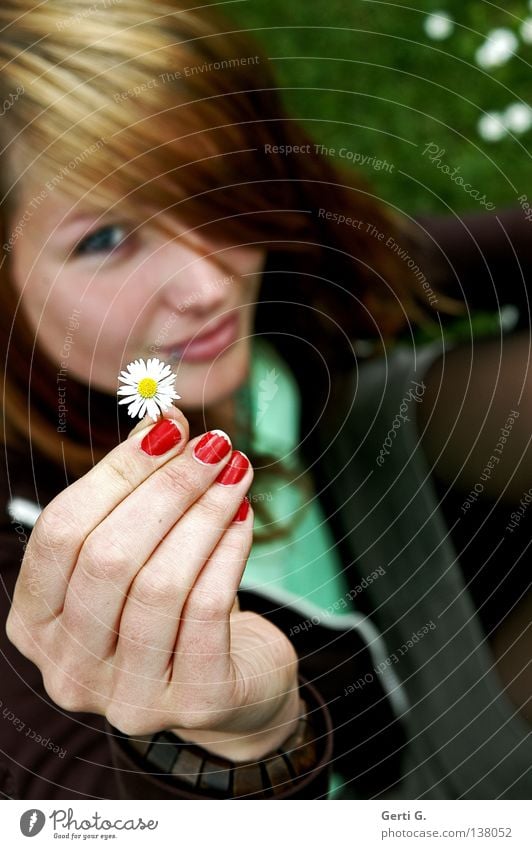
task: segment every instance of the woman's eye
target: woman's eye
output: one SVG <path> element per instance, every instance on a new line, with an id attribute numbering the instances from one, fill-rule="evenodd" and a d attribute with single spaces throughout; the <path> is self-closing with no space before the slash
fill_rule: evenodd
<path id="1" fill-rule="evenodd" d="M 127 231 L 125 227 L 117 225 L 110 225 L 101 228 L 88 236 L 78 243 L 74 251 L 75 256 L 110 252 L 118 247 L 127 237 Z"/>

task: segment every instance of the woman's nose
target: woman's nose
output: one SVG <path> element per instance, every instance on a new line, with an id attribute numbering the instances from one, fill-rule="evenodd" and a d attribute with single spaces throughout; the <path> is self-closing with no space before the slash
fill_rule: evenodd
<path id="1" fill-rule="evenodd" d="M 198 259 L 196 254 L 196 262 L 192 260 L 182 263 L 181 268 L 174 273 L 167 281 L 163 288 L 169 307 L 183 312 L 189 309 L 197 314 L 212 315 L 227 299 L 228 288 L 234 281 L 234 275 L 228 275 L 210 261 L 202 258 Z"/>

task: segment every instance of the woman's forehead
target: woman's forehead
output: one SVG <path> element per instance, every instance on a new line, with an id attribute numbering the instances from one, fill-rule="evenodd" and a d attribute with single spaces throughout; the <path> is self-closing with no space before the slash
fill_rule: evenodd
<path id="1" fill-rule="evenodd" d="M 105 209 L 99 209 L 64 191 L 52 190 L 47 186 L 46 181 L 42 182 L 28 176 L 19 182 L 14 209 L 14 217 L 18 220 L 24 221 L 33 230 L 38 230 L 44 232 L 52 232 L 58 227 L 73 227 L 78 226 L 91 219 L 96 219 L 105 213 Z"/>
<path id="2" fill-rule="evenodd" d="M 189 227 L 185 221 L 174 212 L 160 210 L 153 204 L 139 202 L 133 207 L 125 202 L 107 203 L 92 197 L 88 194 L 76 196 L 74 187 L 71 192 L 55 189 L 46 180 L 40 181 L 29 176 L 20 182 L 20 190 L 12 218 L 11 227 L 20 229 L 19 237 L 25 233 L 44 247 L 49 239 L 57 240 L 66 245 L 73 243 L 94 228 L 118 221 L 131 226 L 146 225 L 159 228 L 162 226 L 167 234 L 177 236 L 184 235 L 190 243 L 202 243 L 206 237 L 201 231 L 194 227 Z"/>

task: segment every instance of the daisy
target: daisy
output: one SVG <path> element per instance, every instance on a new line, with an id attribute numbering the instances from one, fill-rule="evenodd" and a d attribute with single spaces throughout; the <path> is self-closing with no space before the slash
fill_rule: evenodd
<path id="1" fill-rule="evenodd" d="M 489 68 L 499 66 L 505 64 L 513 55 L 517 51 L 519 44 L 518 40 L 514 33 L 507 28 L 501 27 L 491 31 L 484 42 L 477 50 L 475 55 L 477 64 L 484 68 Z"/>
<path id="2" fill-rule="evenodd" d="M 495 142 L 501 140 L 507 133 L 507 128 L 504 122 L 502 114 L 497 112 L 487 112 L 478 120 L 477 128 L 480 136 L 485 140 L 491 142 Z"/>
<path id="3" fill-rule="evenodd" d="M 454 23 L 451 17 L 444 11 L 430 13 L 425 20 L 424 24 L 424 28 L 427 35 L 434 40 L 443 40 L 449 37 L 452 33 L 454 29 Z"/>
<path id="4" fill-rule="evenodd" d="M 527 132 L 532 126 L 532 108 L 527 104 L 516 102 L 509 105 L 503 114 L 502 119 L 507 129 L 517 134 L 521 134 Z"/>
<path id="5" fill-rule="evenodd" d="M 526 44 L 532 44 L 532 18 L 528 17 L 523 21 L 521 25 L 520 30 L 521 37 Z M 532 5 L 530 7 L 532 10 Z"/>
<path id="6" fill-rule="evenodd" d="M 171 406 L 172 400 L 177 400 L 182 397 L 175 393 L 174 386 L 176 375 L 171 372 L 170 366 L 165 364 L 157 358 L 151 358 L 145 363 L 142 359 L 134 361 L 126 366 L 127 371 L 121 371 L 118 380 L 126 384 L 118 388 L 117 395 L 124 395 L 119 404 L 129 404 L 128 414 L 133 417 L 138 415 L 141 419 L 147 414 L 156 422 L 159 413 Z"/>

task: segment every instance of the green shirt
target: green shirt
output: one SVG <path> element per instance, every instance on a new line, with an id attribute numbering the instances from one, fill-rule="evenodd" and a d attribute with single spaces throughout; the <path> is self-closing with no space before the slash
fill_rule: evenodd
<path id="1" fill-rule="evenodd" d="M 247 397 L 253 428 L 252 448 L 256 451 L 266 451 L 283 460 L 294 472 L 287 480 L 264 473 L 262 489 L 254 488 L 253 498 L 267 503 L 276 527 L 294 519 L 294 527 L 287 536 L 269 541 L 254 541 L 241 584 L 243 589 L 254 589 L 280 603 L 289 603 L 308 619 L 316 615 L 323 624 L 329 617 L 352 611 L 348 585 L 336 548 L 334 539 L 315 493 L 305 490 L 302 496 L 298 489 L 296 480 L 302 469 L 298 455 L 299 433 L 300 395 L 296 380 L 282 358 L 264 338 L 253 337 L 249 376 L 241 398 Z M 338 773 L 332 771 L 329 789 L 330 800 L 342 794 L 343 779 Z M 255 529 L 264 527 L 256 515 L 254 525 Z"/>
<path id="2" fill-rule="evenodd" d="M 240 405 L 250 410 L 254 432 L 252 449 L 271 452 L 294 470 L 293 479 L 281 480 L 272 474 L 260 489 L 253 487 L 253 498 L 265 500 L 276 524 L 293 518 L 298 520 L 288 536 L 268 542 L 254 541 L 242 581 L 242 589 L 253 589 L 281 604 L 288 604 L 302 613 L 302 619 L 317 616 L 320 623 L 333 629 L 352 628 L 358 631 L 368 646 L 376 665 L 386 660 L 387 650 L 373 624 L 355 609 L 349 593 L 349 587 L 331 530 L 315 493 L 301 497 L 294 481 L 302 469 L 298 454 L 301 398 L 296 380 L 285 362 L 272 345 L 261 337 L 253 337 L 249 379 L 241 390 Z M 339 773 L 332 771 L 328 798 L 355 798 Z M 388 690 L 397 691 L 398 685 L 394 671 L 389 669 L 382 682 Z M 263 527 L 255 515 L 255 529 Z M 405 710 L 402 702 L 398 709 Z"/>
<path id="3" fill-rule="evenodd" d="M 314 492 L 300 491 L 296 480 L 302 469 L 298 458 L 300 395 L 295 378 L 282 358 L 264 338 L 255 337 L 253 341 L 248 385 L 250 414 L 252 418 L 254 436 L 252 449 L 271 452 L 291 468 L 288 480 L 261 472 L 261 489 L 252 489 L 252 501 L 264 500 L 273 518 L 273 528 L 277 529 L 289 521 L 295 524 L 288 536 L 268 541 L 256 541 L 253 545 L 242 582 L 242 588 L 259 590 L 280 600 L 290 601 L 306 614 L 312 610 L 329 615 L 351 609 L 347 583 L 329 526 Z M 262 522 L 255 516 L 255 530 L 263 528 Z"/>

